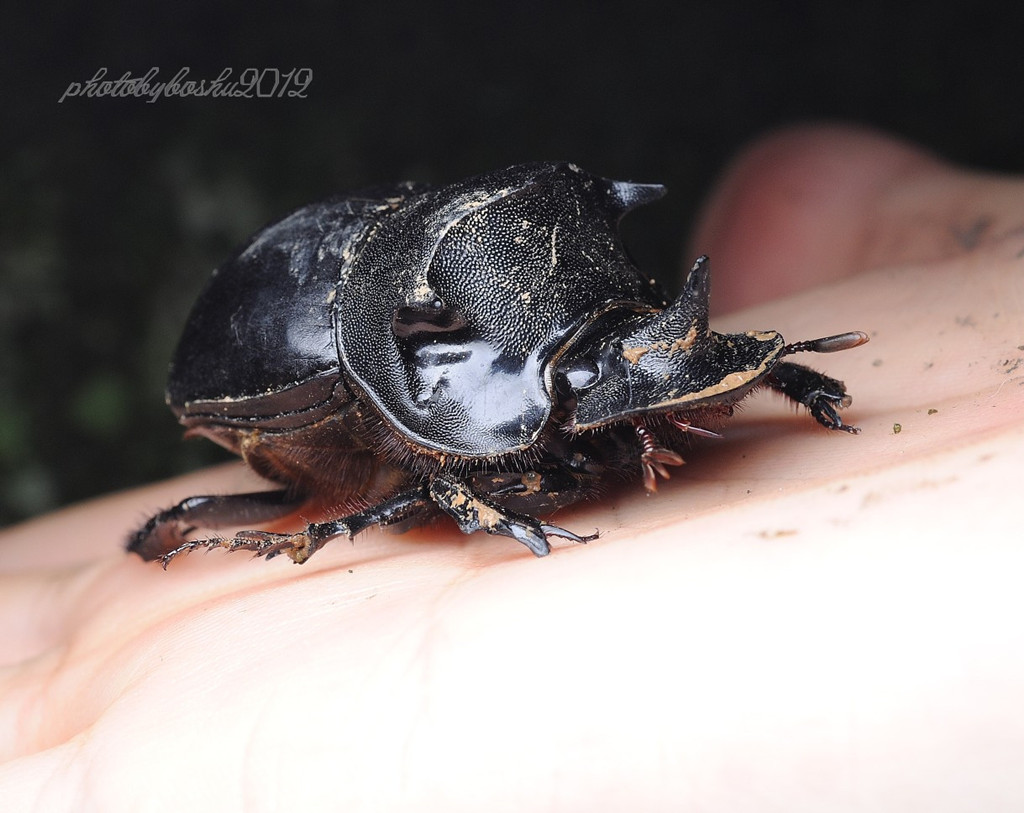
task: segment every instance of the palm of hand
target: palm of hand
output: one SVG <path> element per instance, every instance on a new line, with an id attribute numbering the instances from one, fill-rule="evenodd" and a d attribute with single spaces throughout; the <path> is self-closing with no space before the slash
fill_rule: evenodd
<path id="1" fill-rule="evenodd" d="M 147 512 L 194 492 L 259 487 L 234 465 L 69 510 L 9 531 L 0 540 L 4 573 L 0 712 L 6 720 L 0 788 L 14 808 L 129 810 L 142 806 L 222 810 L 272 807 L 649 809 L 670 802 L 746 810 L 767 796 L 790 808 L 809 798 L 825 810 L 908 791 L 918 806 L 941 809 L 966 788 L 982 809 L 1013 781 L 1011 761 L 985 757 L 1024 729 L 1013 690 L 1024 673 L 1016 580 L 1022 560 L 1009 484 L 1024 446 L 1020 430 L 1024 232 L 1020 182 L 962 174 L 898 145 L 859 133 L 811 131 L 776 138 L 746 155 L 713 200 L 696 242 L 716 259 L 716 303 L 747 308 L 716 323 L 722 328 L 779 327 L 785 335 L 816 335 L 855 326 L 871 332 L 873 345 L 828 359 L 828 372 L 850 384 L 860 438 L 826 436 L 762 396 L 729 425 L 726 440 L 698 446 L 688 464 L 653 500 L 630 492 L 571 512 L 571 527 L 600 527 L 602 540 L 536 561 L 511 542 L 461 535 L 446 526 L 397 537 L 369 531 L 353 546 L 334 544 L 301 568 L 219 555 L 182 559 L 166 573 L 120 553 L 122 535 Z"/>

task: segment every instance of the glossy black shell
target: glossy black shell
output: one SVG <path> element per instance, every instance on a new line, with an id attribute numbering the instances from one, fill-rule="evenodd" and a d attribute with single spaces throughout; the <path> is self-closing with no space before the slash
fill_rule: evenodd
<path id="1" fill-rule="evenodd" d="M 842 382 L 782 358 L 797 352 L 831 353 L 866 342 L 860 331 L 789 344 L 773 329 L 719 335 L 709 325 L 710 263 L 698 257 L 674 301 L 630 263 L 618 238 L 618 221 L 629 209 L 663 195 L 663 187 L 605 180 L 566 163 L 521 165 L 439 188 L 404 184 L 307 206 L 262 230 L 215 274 L 193 310 L 172 363 L 167 400 L 190 434 L 202 434 L 234 451 L 280 489 L 246 494 L 193 496 L 152 516 L 129 540 L 130 551 L 164 563 L 192 549 L 219 547 L 304 562 L 330 539 L 354 536 L 370 526 L 413 527 L 445 513 L 466 534 L 482 531 L 517 539 L 540 557 L 550 552 L 548 536 L 583 542 L 593 538 L 538 520 L 539 516 L 598 495 L 609 480 L 638 475 L 649 493 L 681 463 L 691 435 L 710 437 L 748 394 L 763 385 L 802 405 L 826 428 L 855 433 L 836 412 L 851 402 Z M 251 529 L 229 537 L 191 538 L 198 527 L 220 528 L 279 520 L 305 507 L 326 511 L 326 519 L 293 534 Z"/>
<path id="2" fill-rule="evenodd" d="M 201 429 L 208 425 L 286 428 L 308 425 L 353 399 L 366 402 L 411 445 L 436 456 L 493 457 L 530 447 L 548 421 L 555 398 L 552 365 L 607 313 L 650 313 L 669 305 L 660 289 L 630 263 L 620 243 L 616 225 L 625 211 L 663 195 L 664 187 L 611 181 L 591 175 L 566 162 L 521 165 L 439 188 L 409 184 L 306 206 L 258 232 L 245 248 L 220 267 L 195 305 L 172 363 L 167 401 L 185 425 Z"/>

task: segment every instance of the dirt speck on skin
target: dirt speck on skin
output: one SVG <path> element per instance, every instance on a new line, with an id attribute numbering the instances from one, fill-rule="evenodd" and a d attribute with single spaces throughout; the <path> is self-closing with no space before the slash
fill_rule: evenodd
<path id="1" fill-rule="evenodd" d="M 899 423 L 894 423 L 893 426 L 893 434 L 899 434 L 902 430 L 902 425 Z"/>
<path id="2" fill-rule="evenodd" d="M 1007 375 L 1014 372 L 1024 364 L 1024 358 L 1017 357 L 1015 358 L 1009 358 L 1002 361 L 1000 365 L 1002 372 Z"/>
<path id="3" fill-rule="evenodd" d="M 994 218 L 988 215 L 982 215 L 972 224 L 964 228 L 953 226 L 951 230 L 954 238 L 961 247 L 965 250 L 970 251 L 976 248 L 984 238 L 985 234 L 994 223 Z"/>
<path id="4" fill-rule="evenodd" d="M 798 531 L 795 529 L 777 529 L 773 530 L 763 530 L 758 533 L 758 537 L 764 539 L 774 539 L 793 536 L 797 535 Z"/>

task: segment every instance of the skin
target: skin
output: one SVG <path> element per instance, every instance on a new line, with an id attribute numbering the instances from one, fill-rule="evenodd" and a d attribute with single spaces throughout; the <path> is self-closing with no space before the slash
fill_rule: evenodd
<path id="1" fill-rule="evenodd" d="M 268 563 L 221 552 L 180 558 L 166 571 L 122 553 L 123 538 L 149 513 L 193 493 L 238 491 L 261 487 L 240 465 L 230 465 L 73 507 L 0 534 L 0 796 L 11 810 L 623 810 L 1011 810 L 1024 804 L 1019 768 L 1024 752 L 1024 642 L 1019 469 L 1024 450 L 1024 180 L 965 171 L 870 131 L 820 127 L 786 131 L 757 143 L 737 159 L 711 197 L 687 255 L 711 254 L 716 329 L 777 328 L 791 341 L 854 329 L 868 331 L 872 343 L 844 354 L 795 357 L 846 381 L 856 401 L 844 414 L 863 434 L 828 433 L 769 394 L 752 397 L 719 441 L 702 439 L 655 497 L 636 488 L 557 515 L 558 524 L 602 538 L 583 547 L 555 541 L 552 555 L 540 561 L 510 540 L 463 536 L 448 524 L 395 537 L 376 530 L 327 547 L 300 569 L 283 557 Z"/>

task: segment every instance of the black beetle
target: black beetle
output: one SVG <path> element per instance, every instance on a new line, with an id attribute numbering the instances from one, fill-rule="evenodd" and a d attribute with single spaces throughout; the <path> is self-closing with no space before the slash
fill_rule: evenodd
<path id="1" fill-rule="evenodd" d="M 807 407 L 819 424 L 855 433 L 835 411 L 851 402 L 842 382 L 781 359 L 795 351 L 834 352 L 868 340 L 860 331 L 788 345 L 775 330 L 718 335 L 708 325 L 709 262 L 698 258 L 675 302 L 629 261 L 618 235 L 618 222 L 627 211 L 664 195 L 664 186 L 604 180 L 565 162 L 515 166 L 441 188 L 408 183 L 306 206 L 263 229 L 215 273 L 193 310 L 171 365 L 166 400 L 190 435 L 203 435 L 239 454 L 257 473 L 283 486 L 277 491 L 189 498 L 152 518 L 130 538 L 129 549 L 145 559 L 167 562 L 181 552 L 219 546 L 303 562 L 331 537 L 352 536 L 371 525 L 409 527 L 447 513 L 465 534 L 480 530 L 517 539 L 539 556 L 549 553 L 548 536 L 590 540 L 534 517 L 597 494 L 604 480 L 624 473 L 641 477 L 648 492 L 679 463 L 686 434 L 717 436 L 713 430 L 755 387 L 766 386 Z M 194 528 L 236 526 L 278 519 L 314 500 L 337 517 L 291 535 L 248 530 L 227 538 L 187 539 Z"/>

